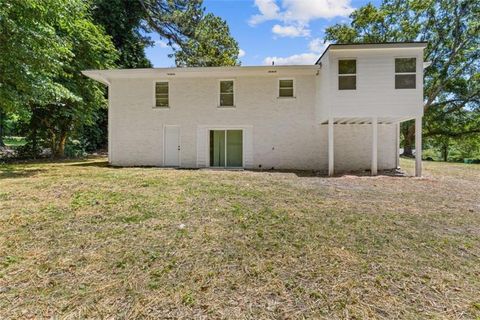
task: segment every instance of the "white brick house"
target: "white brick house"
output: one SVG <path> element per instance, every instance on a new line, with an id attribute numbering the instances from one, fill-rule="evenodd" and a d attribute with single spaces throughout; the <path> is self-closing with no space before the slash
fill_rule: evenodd
<path id="1" fill-rule="evenodd" d="M 123 166 L 224 167 L 234 167 L 270 169 L 311 169 L 330 173 L 370 169 L 373 175 L 379 170 L 396 168 L 398 164 L 399 126 L 402 121 L 416 119 L 417 175 L 421 175 L 421 121 L 423 113 L 423 51 L 426 43 L 385 43 L 381 44 L 330 45 L 315 65 L 190 68 L 166 68 L 84 71 L 85 75 L 109 86 L 109 162 L 113 165 Z"/>

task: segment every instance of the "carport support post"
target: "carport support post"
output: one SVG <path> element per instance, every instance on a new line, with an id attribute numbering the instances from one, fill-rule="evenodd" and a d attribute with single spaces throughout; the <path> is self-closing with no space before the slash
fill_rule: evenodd
<path id="1" fill-rule="evenodd" d="M 415 120 L 415 161 L 416 159 L 415 166 L 415 173 L 416 177 L 421 177 L 422 175 L 422 117 L 417 117 Z"/>
<path id="2" fill-rule="evenodd" d="M 397 170 L 400 166 L 400 128 L 400 122 L 396 124 L 396 145 L 395 152 L 396 166 Z"/>
<path id="3" fill-rule="evenodd" d="M 328 174 L 329 176 L 333 176 L 334 172 L 334 127 L 333 118 L 329 118 L 328 123 Z"/>
<path id="4" fill-rule="evenodd" d="M 371 172 L 372 175 L 377 175 L 378 159 L 378 121 L 377 117 L 373 117 L 371 121 L 372 121 L 372 143 Z"/>

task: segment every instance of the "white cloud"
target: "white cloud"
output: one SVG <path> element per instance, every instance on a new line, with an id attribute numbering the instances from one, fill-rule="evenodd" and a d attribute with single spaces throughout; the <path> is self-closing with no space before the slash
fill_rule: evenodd
<path id="1" fill-rule="evenodd" d="M 239 49 L 238 57 L 241 58 L 245 56 L 246 54 L 246 53 L 243 49 Z"/>
<path id="2" fill-rule="evenodd" d="M 255 0 L 255 5 L 259 9 L 260 13 L 260 14 L 253 15 L 249 21 L 250 26 L 251 25 L 255 25 L 261 23 L 265 21 L 277 19 L 279 16 L 280 9 L 276 3 L 275 0 Z"/>
<path id="3" fill-rule="evenodd" d="M 309 42 L 309 50 L 312 52 L 317 53 L 321 53 L 327 48 L 330 43 L 330 42 L 327 41 L 325 44 L 322 39 L 318 38 L 315 38 Z"/>
<path id="4" fill-rule="evenodd" d="M 354 10 L 351 6 L 351 0 L 282 0 L 282 7 L 285 8 L 283 13 L 285 21 L 286 20 L 307 22 L 315 19 L 339 17 L 346 17 Z"/>
<path id="5" fill-rule="evenodd" d="M 298 54 L 287 57 L 267 57 L 262 61 L 266 65 L 272 65 L 272 61 L 277 65 L 313 65 L 319 57 L 318 54 L 314 53 L 304 53 L 302 54 Z"/>
<path id="6" fill-rule="evenodd" d="M 310 34 L 310 30 L 306 29 L 305 26 L 301 25 L 294 25 L 282 26 L 278 24 L 277 24 L 273 26 L 272 31 L 275 34 L 281 37 L 302 37 L 309 36 Z"/>
<path id="7" fill-rule="evenodd" d="M 327 19 L 335 17 L 346 17 L 354 10 L 351 6 L 351 0 L 277 0 L 282 3 L 280 8 L 276 0 L 255 0 L 255 6 L 259 9 L 259 14 L 253 15 L 249 21 L 249 25 L 255 25 L 267 21 L 273 20 L 282 22 L 284 26 L 276 25 L 278 31 L 279 27 L 285 30 L 294 28 L 304 30 L 299 36 L 309 36 L 308 25 L 310 21 L 318 19 Z M 275 32 L 275 26 L 273 30 Z"/>
<path id="8" fill-rule="evenodd" d="M 329 42 L 323 43 L 323 40 L 319 38 L 315 38 L 308 43 L 309 52 L 298 54 L 293 55 L 285 57 L 279 57 L 275 56 L 271 57 L 267 57 L 262 61 L 266 65 L 271 65 L 275 61 L 275 65 L 312 65 L 316 62 L 320 55 L 326 48 L 330 44 Z"/>

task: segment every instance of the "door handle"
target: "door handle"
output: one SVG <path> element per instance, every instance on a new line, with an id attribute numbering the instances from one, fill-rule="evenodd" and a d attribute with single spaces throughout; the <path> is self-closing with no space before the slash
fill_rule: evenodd
<path id="1" fill-rule="evenodd" d="M 180 146 L 178 146 L 178 151 L 180 151 Z"/>

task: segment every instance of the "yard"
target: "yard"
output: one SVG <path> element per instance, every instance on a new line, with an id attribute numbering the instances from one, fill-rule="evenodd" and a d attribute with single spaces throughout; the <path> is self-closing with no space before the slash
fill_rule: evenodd
<path id="1" fill-rule="evenodd" d="M 333 178 L 317 177 L 304 173 L 211 171 L 207 170 L 175 170 L 152 168 L 110 168 L 103 157 L 86 161 L 0 165 L 0 318 L 86 317 L 145 318 L 348 318 L 353 319 L 376 318 L 467 318 L 480 318 L 480 165 L 424 163 L 424 178 L 379 176 L 375 177 L 342 176 Z M 402 165 L 412 173 L 414 162 L 402 159 Z"/>

